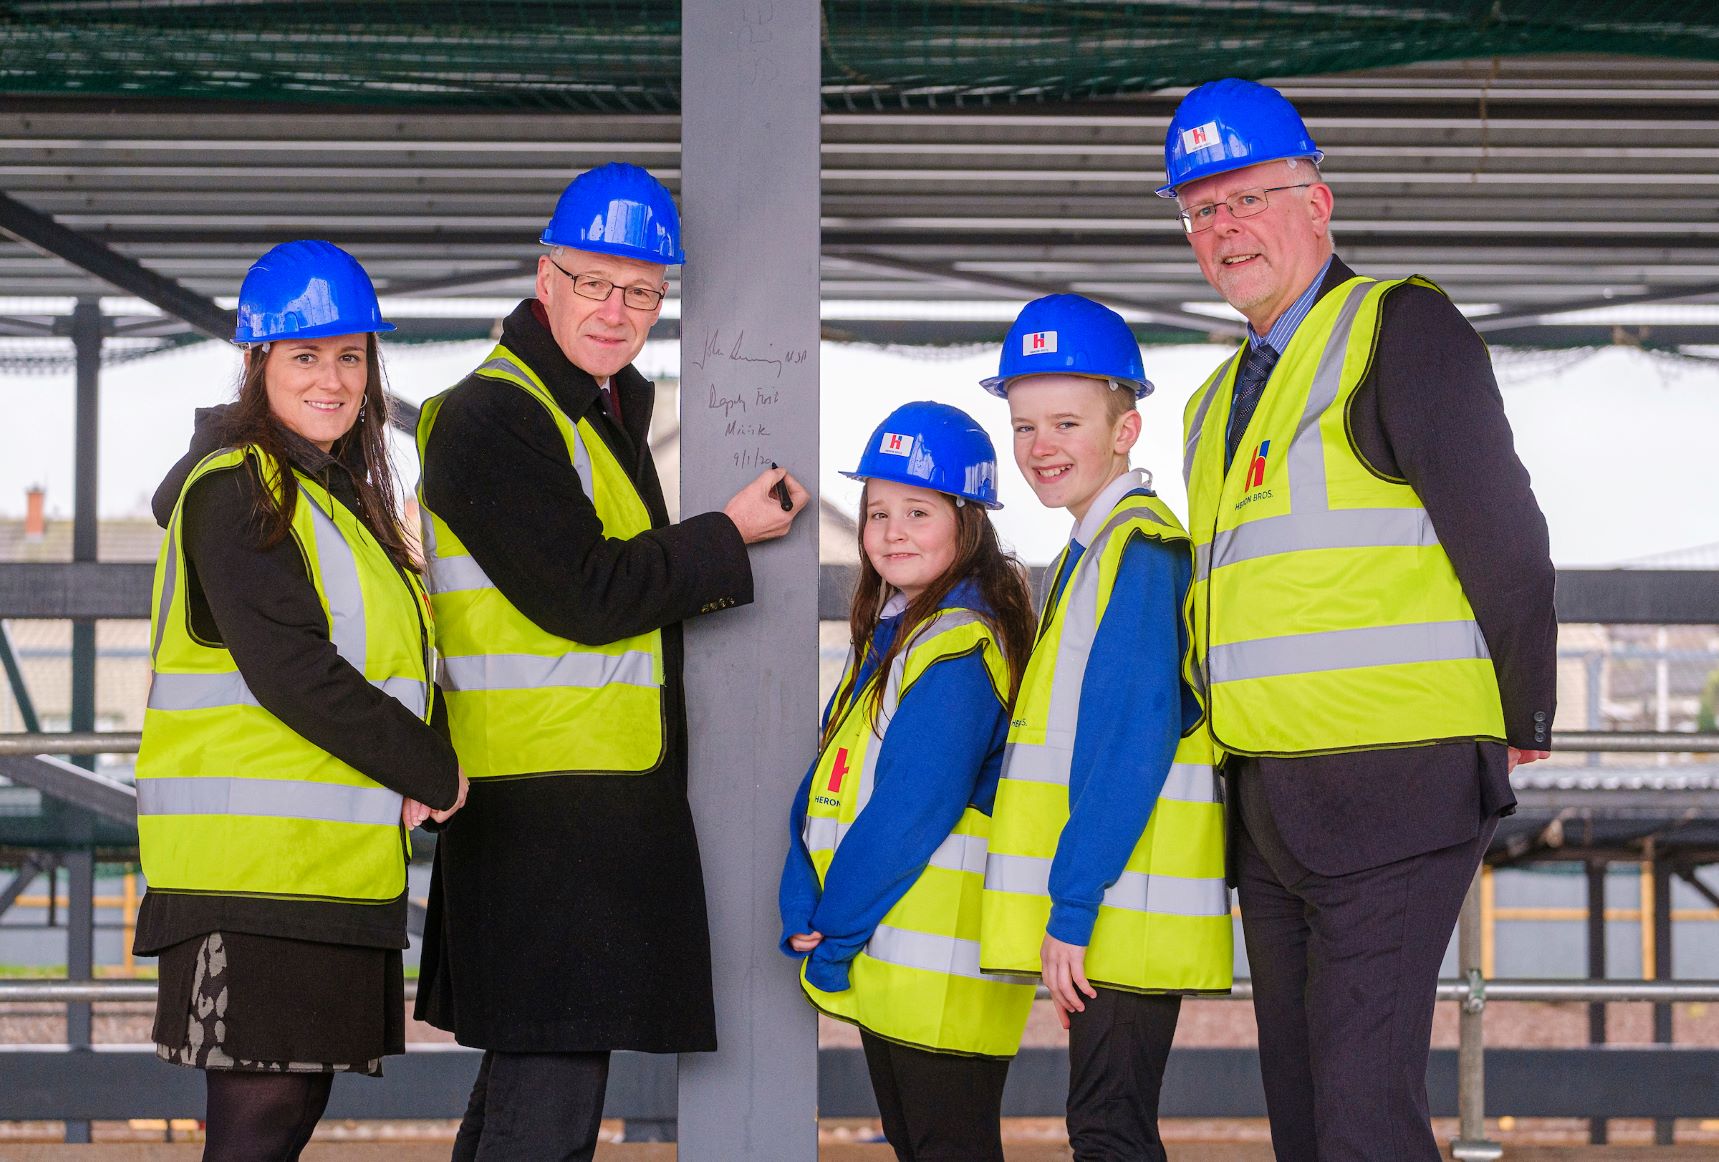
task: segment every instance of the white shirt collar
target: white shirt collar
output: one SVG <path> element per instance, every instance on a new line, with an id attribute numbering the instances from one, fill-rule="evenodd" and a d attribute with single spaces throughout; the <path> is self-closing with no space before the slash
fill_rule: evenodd
<path id="1" fill-rule="evenodd" d="M 1144 469 L 1131 469 L 1121 474 L 1097 494 L 1084 517 L 1075 524 L 1070 539 L 1084 549 L 1090 545 L 1116 505 L 1125 494 L 1135 489 L 1147 486 L 1148 476 Z"/>
<path id="2" fill-rule="evenodd" d="M 906 594 L 896 589 L 886 601 L 879 614 L 880 619 L 885 619 L 896 616 L 905 611 L 909 604 Z"/>

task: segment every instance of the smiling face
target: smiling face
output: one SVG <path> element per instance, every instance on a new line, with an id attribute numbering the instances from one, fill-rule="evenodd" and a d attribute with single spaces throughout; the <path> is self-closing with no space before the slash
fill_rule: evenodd
<path id="1" fill-rule="evenodd" d="M 927 488 L 873 478 L 866 483 L 862 544 L 868 559 L 880 576 L 912 602 L 954 564 L 958 543 L 956 507 L 949 496 Z"/>
<path id="2" fill-rule="evenodd" d="M 1043 505 L 1067 509 L 1077 520 L 1083 517 L 1100 491 L 1128 469 L 1128 454 L 1140 435 L 1141 417 L 1132 407 L 1116 408 L 1107 380 L 1062 374 L 1026 376 L 1009 382 L 1008 392 L 1015 462 Z"/>
<path id="3" fill-rule="evenodd" d="M 1217 175 L 1179 188 L 1177 201 L 1183 208 L 1222 201 L 1242 191 L 1314 182 L 1303 189 L 1279 189 L 1267 195 L 1268 206 L 1263 213 L 1238 219 L 1225 206 L 1218 207 L 1213 227 L 1187 237 L 1207 282 L 1262 335 L 1311 283 L 1332 251 L 1329 226 L 1333 203 L 1330 187 L 1319 181 L 1310 164 L 1291 165 L 1281 159 Z"/>
<path id="4" fill-rule="evenodd" d="M 666 293 L 666 267 L 640 260 L 556 246 L 539 260 L 535 292 L 545 308 L 554 338 L 569 361 L 600 381 L 613 376 L 636 358 L 662 309 L 660 300 L 653 310 L 640 310 L 623 303 L 624 288 L 638 286 Z M 607 299 L 599 301 L 576 294 L 570 276 L 599 278 L 615 285 Z"/>
<path id="5" fill-rule="evenodd" d="M 282 424 L 326 452 L 355 425 L 368 381 L 367 349 L 370 335 L 360 334 L 319 338 L 277 340 L 271 343 L 265 357 L 263 376 L 270 411 Z"/>

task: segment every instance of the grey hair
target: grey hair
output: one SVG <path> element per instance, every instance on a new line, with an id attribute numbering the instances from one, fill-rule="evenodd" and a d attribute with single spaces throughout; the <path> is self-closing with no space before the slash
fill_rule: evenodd
<path id="1" fill-rule="evenodd" d="M 1313 181 L 1324 181 L 1318 164 L 1310 157 L 1291 157 L 1284 159 L 1289 170 L 1295 171 L 1304 163 L 1313 170 Z"/>

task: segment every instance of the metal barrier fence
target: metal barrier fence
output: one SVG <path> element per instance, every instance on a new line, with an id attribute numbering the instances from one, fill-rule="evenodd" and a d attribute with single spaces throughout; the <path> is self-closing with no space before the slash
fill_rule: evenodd
<path id="1" fill-rule="evenodd" d="M 1484 1161 L 1502 1156 L 1502 1146 L 1485 1138 L 1486 1066 L 1489 1057 L 1535 1068 L 1536 1053 L 1581 1051 L 1485 1051 L 1483 1017 L 1488 1001 L 1671 1003 L 1719 1002 L 1719 980 L 1487 980 L 1481 960 L 1480 876 L 1463 907 L 1458 932 L 1460 979 L 1441 981 L 1437 999 L 1462 1004 L 1454 1082 L 1460 1137 L 1452 1145 L 1453 1158 Z M 154 1001 L 153 982 L 56 980 L 0 982 L 0 1004 L 49 1003 L 87 1012 L 91 1003 Z M 622 1066 L 609 1113 L 673 1132 L 672 1084 L 665 1089 L 660 1063 L 638 1062 Z M 1553 744 L 1558 750 L 1626 753 L 1719 751 L 1719 733 L 1653 732 L 1649 733 L 1557 732 Z M 11 758 L 7 774 L 26 756 L 136 752 L 138 734 L 87 732 L 75 734 L 0 734 L 0 758 Z M 1044 1100 L 1057 1092 L 1059 1051 L 1033 1050 L 1022 1053 L 1030 1080 L 1014 1079 L 1006 1114 L 1050 1117 L 1060 1112 L 1060 1101 Z M 867 1110 L 863 1071 L 848 1050 L 825 1050 L 819 1058 L 831 1075 L 819 1098 L 824 1113 L 839 1116 Z M 1244 1071 L 1251 1053 L 1226 1050 L 1195 1050 L 1207 1080 Z M 1612 1050 L 1613 1064 L 1635 1063 L 1614 1077 L 1646 1081 L 1654 1072 L 1633 1067 L 1647 1062 L 1637 1052 Z M 1702 1111 L 1649 1099 L 1629 1108 L 1658 1117 Z M 1224 1116 L 1225 1099 L 1184 1109 L 1167 1093 L 1165 1111 Z M 1683 1049 L 1681 1059 L 1710 1073 L 1719 1063 L 1719 1053 Z M 436 1047 L 413 1051 L 416 1065 L 457 1064 Z M 87 1094 L 74 1114 L 94 1118 L 103 1101 Z M 75 1087 L 107 1089 L 109 1085 L 85 1069 Z M 0 1053 L 0 1071 L 23 1068 L 22 1054 Z M 1251 999 L 1251 980 L 1238 980 L 1228 1000 Z M 434 1070 L 436 1096 L 449 1087 L 452 1070 Z M 105 1058 L 115 1066 L 125 1054 L 105 1053 L 84 1057 L 84 1065 Z M 37 1085 L 52 1085 L 58 1070 L 37 1071 Z M 27 1056 L 40 1065 L 53 1058 L 34 1047 Z M 103 779 L 106 798 L 125 788 Z M 392 1116 L 447 1116 L 394 1109 Z M 1591 1107 L 1583 1112 L 1600 1117 L 1619 1112 Z M 62 1046 L 64 1052 L 88 1054 L 87 1040 L 82 1047 Z M 1443 1053 L 1435 1053 L 1433 1074 L 1441 1074 Z M 1688 1091 L 1674 1084 L 1668 1088 L 1681 1096 Z M 416 993 L 415 984 L 407 983 L 408 999 Z"/>

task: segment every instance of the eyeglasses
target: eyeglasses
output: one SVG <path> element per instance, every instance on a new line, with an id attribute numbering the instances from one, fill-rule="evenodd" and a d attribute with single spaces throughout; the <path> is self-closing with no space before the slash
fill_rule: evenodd
<path id="1" fill-rule="evenodd" d="M 594 301 L 607 301 L 618 285 L 610 281 L 590 274 L 573 274 L 550 259 L 551 265 L 570 280 L 574 293 Z M 626 306 L 643 311 L 655 310 L 664 298 L 664 292 L 649 287 L 635 285 L 620 287 L 623 301 Z"/>
<path id="2" fill-rule="evenodd" d="M 1216 224 L 1218 205 L 1227 206 L 1232 216 L 1238 219 L 1255 216 L 1264 212 L 1269 206 L 1267 194 L 1284 190 L 1307 188 L 1315 183 L 1310 182 L 1284 186 L 1246 189 L 1237 192 L 1219 202 L 1203 203 L 1182 209 L 1178 214 L 1187 234 L 1195 234 L 1212 228 Z"/>

